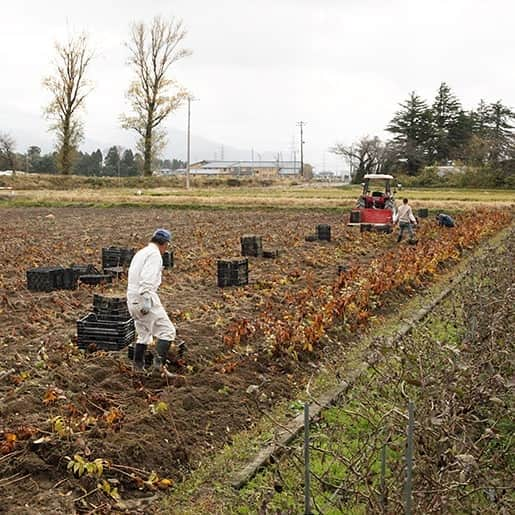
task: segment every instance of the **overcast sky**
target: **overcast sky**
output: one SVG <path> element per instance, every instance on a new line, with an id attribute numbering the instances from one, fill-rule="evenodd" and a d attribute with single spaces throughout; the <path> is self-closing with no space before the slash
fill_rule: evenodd
<path id="1" fill-rule="evenodd" d="M 288 160 L 299 143 L 297 121 L 305 121 L 305 160 L 320 168 L 341 169 L 343 165 L 326 150 L 337 142 L 349 144 L 365 135 L 389 136 L 383 130 L 398 107 L 413 90 L 432 103 L 439 84 L 445 80 L 467 109 L 474 108 L 482 97 L 489 102 L 500 100 L 515 108 L 515 2 L 511 0 L 181 0 L 80 0 L 2 0 L 0 14 L 0 131 L 9 133 L 18 141 L 18 150 L 24 152 L 26 144 L 38 144 L 48 151 L 51 138 L 41 112 L 49 97 L 41 85 L 42 78 L 50 72 L 55 40 L 65 40 L 70 33 L 87 30 L 97 56 L 89 71 L 95 88 L 88 99 L 83 117 L 87 140 L 83 146 L 121 144 L 130 145 L 135 136 L 119 128 L 119 115 L 127 109 L 124 94 L 131 77 L 125 46 L 131 21 L 150 21 L 155 14 L 182 18 L 188 31 L 185 45 L 194 53 L 176 65 L 171 73 L 200 100 L 192 105 L 192 134 L 226 146 L 257 153 L 279 153 Z M 186 109 L 181 109 L 170 117 L 166 125 L 175 130 L 186 130 Z M 172 147 L 183 158 L 185 141 L 175 141 Z M 199 156 L 193 147 L 193 158 L 214 159 L 214 155 Z M 224 157 L 231 158 L 229 149 Z"/>

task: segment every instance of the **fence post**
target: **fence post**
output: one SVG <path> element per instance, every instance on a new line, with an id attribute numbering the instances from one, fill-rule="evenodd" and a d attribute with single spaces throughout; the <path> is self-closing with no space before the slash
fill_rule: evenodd
<path id="1" fill-rule="evenodd" d="M 309 405 L 306 401 L 304 404 L 304 515 L 311 515 L 310 498 L 310 474 L 309 451 Z"/>
<path id="2" fill-rule="evenodd" d="M 386 489 L 385 479 L 386 473 L 386 450 L 387 446 L 386 441 L 386 434 L 385 436 L 385 440 L 383 443 L 381 451 L 381 459 L 380 482 L 380 491 L 381 495 L 380 498 L 380 502 L 381 508 L 383 513 L 386 513 L 386 506 L 387 502 Z"/>
<path id="3" fill-rule="evenodd" d="M 412 480 L 413 462 L 414 440 L 414 403 L 410 399 L 408 406 L 408 420 L 407 437 L 406 460 L 406 478 L 404 494 L 405 508 L 405 515 L 412 515 Z"/>

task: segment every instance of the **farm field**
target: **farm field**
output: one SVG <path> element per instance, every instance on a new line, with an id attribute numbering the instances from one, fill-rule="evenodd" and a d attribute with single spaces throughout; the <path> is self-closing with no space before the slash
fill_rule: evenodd
<path id="1" fill-rule="evenodd" d="M 266 209 L 213 210 L 171 209 L 146 208 L 10 207 L 1 208 L 0 338 L 0 499 L 15 513 L 27 505 L 43 513 L 104 512 L 121 497 L 125 501 L 169 488 L 243 431 L 251 428 L 280 401 L 291 399 L 334 354 L 344 355 L 358 332 L 365 330 L 370 320 L 394 309 L 397 303 L 430 283 L 482 241 L 513 222 L 510 209 L 465 210 L 457 215 L 458 227 L 451 231 L 437 228 L 432 217 L 421 220 L 418 246 L 396 245 L 395 235 L 363 234 L 345 227 L 341 211 L 321 209 L 270 210 Z M 159 376 L 133 375 L 126 353 L 82 353 L 75 345 L 75 321 L 90 310 L 93 293 L 124 296 L 126 283 L 123 278 L 110 286 L 81 286 L 76 290 L 34 294 L 26 289 L 25 270 L 37 266 L 78 263 L 100 264 L 101 247 L 113 245 L 141 248 L 151 233 L 158 225 L 173 229 L 174 269 L 164 272 L 160 296 L 188 349 L 176 366 L 177 377 L 168 382 Z M 281 249 L 277 259 L 249 258 L 249 286 L 222 289 L 216 286 L 216 259 L 240 256 L 240 235 L 261 234 L 265 249 Z M 39 201 L 80 201 L 73 192 L 30 192 L 30 198 Z M 332 225 L 332 242 L 304 241 L 321 223 Z M 257 400 L 247 392 L 254 385 L 260 390 Z M 119 202 L 119 197 L 109 199 L 103 190 L 102 202 Z M 347 265 L 348 272 L 337 274 L 338 265 Z"/>
<path id="2" fill-rule="evenodd" d="M 296 183 L 292 181 L 275 181 L 264 187 L 249 180 L 232 179 L 238 186 L 228 186 L 229 178 L 214 180 L 192 178 L 193 188 L 188 191 L 184 186 L 184 178 L 170 177 L 132 178 L 64 177 L 30 175 L 1 178 L 0 186 L 14 188 L 10 191 L 0 191 L 0 197 L 9 205 L 59 207 L 65 205 L 76 205 L 110 207 L 120 205 L 130 206 L 191 208 L 198 207 L 223 208 L 238 208 L 252 206 L 266 208 L 294 208 L 349 209 L 353 207 L 360 190 L 360 185 L 336 185 L 328 183 Z M 421 207 L 451 210 L 473 209 L 478 206 L 509 206 L 515 202 L 515 190 L 451 189 L 434 189 L 412 188 L 408 191 L 400 190 L 397 195 L 398 200 L 406 193 L 414 208 Z"/>

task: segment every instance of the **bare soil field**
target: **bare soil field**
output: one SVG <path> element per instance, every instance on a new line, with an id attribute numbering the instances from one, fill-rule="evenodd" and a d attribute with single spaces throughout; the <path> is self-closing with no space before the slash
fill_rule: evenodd
<path id="1" fill-rule="evenodd" d="M 0 353 L 0 513 L 107 513 L 119 502 L 164 491 L 245 429 L 253 426 L 262 414 L 280 400 L 289 399 L 330 355 L 334 346 L 345 347 L 373 316 L 392 308 L 394 300 L 410 294 L 433 280 L 442 266 L 449 267 L 477 243 L 512 222 L 509 209 L 458 215 L 458 227 L 451 231 L 436 227 L 432 218 L 421 220 L 418 246 L 396 245 L 396 235 L 362 234 L 346 227 L 341 213 L 318 210 L 177 210 L 146 208 L 2 208 L 0 234 Z M 184 358 L 176 360 L 176 378 L 168 380 L 157 375 L 134 375 L 126 352 L 82 352 L 76 347 L 76 320 L 90 311 L 93 293 L 123 297 L 126 285 L 125 277 L 108 286 L 79 286 L 78 290 L 35 293 L 27 291 L 25 271 L 36 266 L 91 263 L 100 268 L 101 249 L 110 245 L 141 248 L 157 226 L 173 230 L 174 268 L 164 272 L 160 296 L 187 347 Z M 282 250 L 276 259 L 249 258 L 249 285 L 220 289 L 216 283 L 216 259 L 240 256 L 240 236 L 247 234 L 262 235 L 264 248 Z M 317 224 L 332 225 L 332 242 L 306 241 L 304 236 L 314 233 Z M 257 402 L 247 391 L 258 385 L 260 394 Z M 348 273 L 337 274 L 338 265 L 347 265 Z M 118 503 L 118 509 L 134 512 Z"/>

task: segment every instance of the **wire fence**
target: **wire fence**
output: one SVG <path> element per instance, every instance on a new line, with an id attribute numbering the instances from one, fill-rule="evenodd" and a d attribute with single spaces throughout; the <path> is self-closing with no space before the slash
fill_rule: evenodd
<path id="1" fill-rule="evenodd" d="M 302 497 L 304 514 L 369 513 L 515 513 L 513 445 L 513 397 L 510 393 L 513 357 L 513 322 L 515 318 L 515 285 L 513 268 L 515 241 L 511 236 L 505 244 L 475 262 L 467 278 L 454 294 L 409 336 L 395 343 L 395 348 L 385 349 L 378 342 L 376 350 L 388 357 L 366 371 L 348 393 L 342 405 L 325 410 L 317 423 L 309 424 L 309 404 L 304 404 L 304 439 L 286 448 L 281 466 L 274 467 L 274 488 L 280 492 L 292 492 L 297 501 L 277 501 L 269 505 L 282 512 L 294 512 L 291 502 L 298 504 Z"/>

